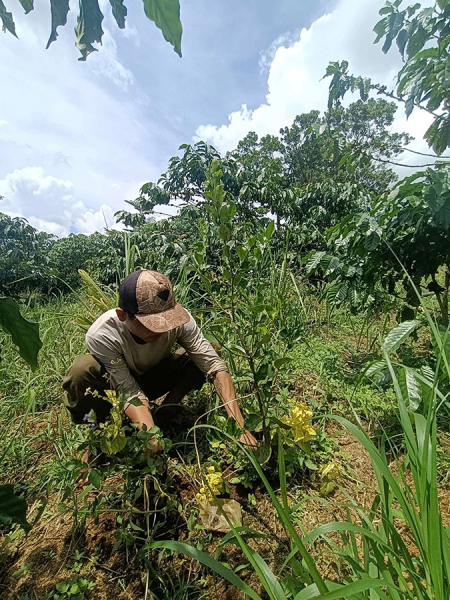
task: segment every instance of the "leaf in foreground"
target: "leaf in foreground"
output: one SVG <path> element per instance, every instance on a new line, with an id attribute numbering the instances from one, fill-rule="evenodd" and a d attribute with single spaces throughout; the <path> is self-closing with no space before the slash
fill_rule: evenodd
<path id="1" fill-rule="evenodd" d="M 254 600 L 261 600 L 260 596 L 232 571 L 206 553 L 200 551 L 186 543 L 174 541 L 162 541 L 148 544 L 147 548 L 155 548 L 168 549 L 174 551 L 179 552 L 197 560 L 201 563 L 210 568 L 216 573 L 243 592 L 248 596 Z"/>
<path id="2" fill-rule="evenodd" d="M 0 0 L 0 18 L 2 22 L 2 27 L 3 31 L 7 30 L 17 38 L 17 35 L 15 30 L 15 26 L 12 14 L 13 13 L 7 12 L 6 8 L 2 0 Z"/>
<path id="3" fill-rule="evenodd" d="M 56 40 L 58 36 L 57 29 L 60 26 L 65 26 L 67 22 L 67 16 L 69 9 L 69 0 L 50 0 L 51 8 L 51 32 L 46 48 L 47 49 L 49 48 L 50 44 Z"/>
<path id="4" fill-rule="evenodd" d="M 148 18 L 153 21 L 158 28 L 162 31 L 165 40 L 173 46 L 176 53 L 181 57 L 182 55 L 181 48 L 182 26 L 180 19 L 180 5 L 179 0 L 143 0 L 145 13 Z"/>
<path id="5" fill-rule="evenodd" d="M 388 354 L 395 352 L 399 347 L 412 333 L 417 327 L 421 325 L 421 321 L 413 320 L 411 321 L 406 321 L 400 324 L 391 331 L 386 338 L 383 344 L 382 349 Z"/>
<path id="6" fill-rule="evenodd" d="M 26 518 L 27 504 L 25 500 L 15 494 L 13 486 L 9 484 L 0 485 L 0 524 L 7 524 L 13 522 L 17 523 L 22 526 L 25 530 L 29 530 L 30 526 L 27 522 Z"/>
<path id="7" fill-rule="evenodd" d="M 37 355 L 42 346 L 42 342 L 39 337 L 39 328 L 38 324 L 27 320 L 20 314 L 19 306 L 10 298 L 6 297 L 0 297 L 0 326 L 11 335 L 13 343 L 18 346 L 20 355 L 30 366 L 34 371 L 38 365 Z"/>
<path id="8" fill-rule="evenodd" d="M 88 55 L 97 50 L 91 45 L 95 42 L 101 43 L 103 34 L 102 26 L 103 16 L 97 0 L 80 0 L 80 10 L 77 21 L 77 25 L 75 31 L 77 37 L 76 44 L 82 55 L 79 61 L 85 61 Z"/>

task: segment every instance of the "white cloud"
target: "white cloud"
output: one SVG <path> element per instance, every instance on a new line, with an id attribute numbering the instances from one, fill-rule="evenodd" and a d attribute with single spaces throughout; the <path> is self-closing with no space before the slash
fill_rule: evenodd
<path id="1" fill-rule="evenodd" d="M 72 232 L 77 232 L 89 234 L 95 231 L 103 231 L 106 225 L 111 229 L 114 225 L 114 210 L 108 205 L 104 204 L 98 209 L 86 207 L 84 203 L 76 198 L 75 186 L 72 181 L 60 179 L 46 174 L 42 167 L 28 167 L 10 172 L 0 183 L 0 196 L 4 197 L 0 202 L 0 211 L 13 216 L 21 216 L 26 218 L 33 227 L 60 236 L 65 236 Z"/>
<path id="2" fill-rule="evenodd" d="M 85 211 L 83 215 L 74 219 L 75 228 L 81 233 L 90 234 L 96 231 L 103 231 L 105 228 L 123 230 L 123 224 L 115 224 L 114 212 L 110 206 L 104 204 L 97 210 L 91 209 Z"/>
<path id="3" fill-rule="evenodd" d="M 303 29 L 293 42 L 289 34 L 279 37 L 262 56 L 260 63 L 265 69 L 270 64 L 267 79 L 268 92 L 265 103 L 252 110 L 245 104 L 229 115 L 227 124 L 217 125 L 202 125 L 198 127 L 195 138 L 209 141 L 223 152 L 234 148 L 249 131 L 254 131 L 260 135 L 278 133 L 280 128 L 289 125 L 297 115 L 314 109 L 325 110 L 327 106 L 329 80 L 321 81 L 329 62 L 346 59 L 349 63 L 351 72 L 371 77 L 374 81 L 391 86 L 401 65 L 401 60 L 396 48 L 386 55 L 382 53 L 380 44 L 374 45 L 373 27 L 379 18 L 380 0 L 339 0 L 336 10 L 315 20 L 309 29 Z M 423 134 L 426 119 L 421 116 L 414 120 L 415 135 L 420 138 Z M 407 132 L 410 128 L 410 122 L 405 123 L 403 118 L 402 124 Z M 403 109 L 399 108 L 399 120 Z"/>
<path id="4" fill-rule="evenodd" d="M 6 120 L 0 120 L 0 126 L 4 126 L 8 124 L 8 121 Z"/>
<path id="5" fill-rule="evenodd" d="M 0 191 L 7 199 L 0 203 L 0 210 L 24 216 L 37 228 L 63 235 L 79 228 L 87 232 L 105 228 L 100 206 L 108 205 L 106 212 L 110 227 L 114 222 L 113 213 L 123 207 L 124 198 L 133 198 L 144 181 L 157 177 L 161 170 L 152 164 L 144 150 L 147 136 L 144 113 L 137 101 L 140 97 L 139 90 L 130 94 L 135 76 L 117 57 L 117 47 L 108 27 L 110 20 L 105 18 L 104 45 L 85 62 L 78 62 L 78 50 L 74 47 L 73 27 L 77 8 L 70 12 L 68 25 L 60 30 L 58 40 L 45 51 L 45 43 L 49 33 L 49 15 L 42 6 L 26 16 L 17 11 L 15 17 L 19 41 L 8 33 L 1 36 L 0 80 L 8 93 L 2 95 L 1 117 L 0 138 Z M 121 44 L 132 44 L 115 28 Z"/>
<path id="6" fill-rule="evenodd" d="M 105 29 L 101 47 L 99 52 L 95 52 L 89 56 L 87 63 L 91 71 L 96 75 L 103 75 L 112 81 L 120 88 L 125 91 L 135 83 L 135 79 L 134 74 L 121 63 L 117 58 L 117 44 L 109 31 Z"/>
<path id="7" fill-rule="evenodd" d="M 423 137 L 424 134 L 433 121 L 433 117 L 429 113 L 419 110 L 414 111 L 407 120 L 402 108 L 399 109 L 393 124 L 392 130 L 396 132 L 407 132 L 414 137 L 414 141 L 410 143 L 408 147 L 410 150 L 427 154 L 433 154 L 433 151 L 428 146 Z M 400 178 L 408 176 L 421 167 L 433 163 L 433 158 L 430 156 L 422 156 L 406 151 L 395 161 L 407 165 L 411 165 L 411 167 L 393 167 Z"/>
<path id="8" fill-rule="evenodd" d="M 278 48 L 283 47 L 288 47 L 294 44 L 297 40 L 299 33 L 285 32 L 276 38 L 272 43 L 268 49 L 260 52 L 259 65 L 261 73 L 269 71 L 273 61 Z"/>

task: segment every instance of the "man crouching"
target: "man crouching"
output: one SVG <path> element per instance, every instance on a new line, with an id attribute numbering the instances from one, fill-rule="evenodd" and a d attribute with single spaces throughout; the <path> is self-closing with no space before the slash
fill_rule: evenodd
<path id="1" fill-rule="evenodd" d="M 75 423 L 82 423 L 91 410 L 95 412 L 98 423 L 104 422 L 110 413 L 111 405 L 104 397 L 106 389 L 112 389 L 124 395 L 127 399 L 124 408 L 125 414 L 140 429 L 145 425 L 148 431 L 155 425 L 148 402 L 166 395 L 162 405 L 177 404 L 192 390 L 199 390 L 206 381 L 212 381 L 228 414 L 243 430 L 244 420 L 236 399 L 235 389 L 226 365 L 203 335 L 191 314 L 175 301 L 172 285 L 166 275 L 150 270 L 139 270 L 126 277 L 119 288 L 119 308 L 107 311 L 95 321 L 86 334 L 86 344 L 90 354 L 76 358 L 63 379 L 63 388 L 66 393 L 65 403 Z M 257 441 L 248 430 L 241 436 L 240 441 L 251 446 L 257 446 Z M 161 450 L 161 443 L 155 439 L 150 442 L 153 454 Z M 138 406 L 129 402 L 134 398 L 141 400 Z M 175 343 L 181 346 L 180 350 L 171 352 Z M 82 460 L 88 462 L 89 456 L 87 451 Z"/>

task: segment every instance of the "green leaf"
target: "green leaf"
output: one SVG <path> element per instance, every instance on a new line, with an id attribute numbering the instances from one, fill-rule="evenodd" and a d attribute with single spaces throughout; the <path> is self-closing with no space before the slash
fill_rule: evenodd
<path id="1" fill-rule="evenodd" d="M 13 19 L 12 13 L 7 12 L 6 8 L 2 0 L 0 0 L 0 18 L 2 21 L 2 27 L 3 31 L 9 30 L 8 31 L 17 38 L 17 36 L 15 29 L 15 25 Z"/>
<path id="2" fill-rule="evenodd" d="M 231 283 L 232 279 L 232 275 L 230 271 L 225 269 L 222 274 L 224 280 L 227 281 Z"/>
<path id="3" fill-rule="evenodd" d="M 336 482 L 332 481 L 326 481 L 320 484 L 320 495 L 325 498 L 333 494 L 336 488 Z"/>
<path id="4" fill-rule="evenodd" d="M 66 504 L 63 503 L 65 502 L 59 502 L 57 506 L 58 512 L 61 514 L 65 514 L 69 512 L 69 509 Z"/>
<path id="5" fill-rule="evenodd" d="M 283 357 L 278 359 L 277 358 L 274 362 L 274 365 L 277 370 L 285 364 L 291 361 L 291 359 L 287 357 Z"/>
<path id="6" fill-rule="evenodd" d="M 406 341 L 414 330 L 421 325 L 421 321 L 413 320 L 411 321 L 406 321 L 400 324 L 391 331 L 386 338 L 382 346 L 382 350 L 389 354 L 395 352 L 404 341 Z"/>
<path id="7" fill-rule="evenodd" d="M 321 595 L 315 583 L 305 588 L 295 596 L 294 600 L 309 600 L 313 598 L 320 597 L 321 600 L 335 600 L 339 598 L 348 598 L 367 590 L 377 589 L 383 586 L 386 586 L 386 581 L 365 577 L 364 579 L 358 580 L 348 584 L 343 585 L 328 581 L 326 582 L 328 587 L 333 590 Z"/>
<path id="8" fill-rule="evenodd" d="M 100 443 L 100 447 L 101 451 L 110 456 L 118 453 L 122 451 L 125 446 L 127 442 L 127 438 L 122 434 L 121 434 L 111 440 L 104 438 L 101 439 Z"/>
<path id="9" fill-rule="evenodd" d="M 229 228 L 225 224 L 221 224 L 218 228 L 218 233 L 221 239 L 226 242 L 230 240 L 231 236 L 231 233 Z"/>
<path id="10" fill-rule="evenodd" d="M 407 12 L 408 18 L 411 18 L 416 11 L 421 8 L 421 4 L 419 3 L 417 3 L 407 8 Z M 446 1 L 448 0 L 443 0 Z M 439 3 L 439 0 L 438 1 Z"/>
<path id="11" fill-rule="evenodd" d="M 387 17 L 388 21 L 388 30 L 386 34 L 386 38 L 382 50 L 385 54 L 388 52 L 392 44 L 392 42 L 396 37 L 403 25 L 404 21 L 404 17 L 401 13 L 393 12 Z"/>
<path id="12" fill-rule="evenodd" d="M 260 596 L 232 571 L 206 553 L 202 552 L 191 546 L 182 542 L 174 541 L 157 541 L 146 545 L 146 548 L 161 548 L 179 552 L 196 560 L 211 569 L 230 583 L 246 594 L 254 600 L 261 600 Z"/>
<path id="13" fill-rule="evenodd" d="M 408 403 L 410 410 L 416 411 L 421 403 L 422 398 L 420 382 L 417 378 L 413 369 L 403 367 L 398 374 L 398 382 L 404 398 Z"/>
<path id="14" fill-rule="evenodd" d="M 336 283 L 328 287 L 326 293 L 327 298 L 330 303 L 334 304 L 338 304 L 343 302 L 347 299 L 348 293 L 348 285 L 346 281 L 342 283 Z"/>
<path id="15" fill-rule="evenodd" d="M 127 15 L 127 9 L 122 0 L 109 0 L 112 8 L 112 12 L 117 24 L 120 29 L 125 29 L 125 18 Z"/>
<path id="16" fill-rule="evenodd" d="M 13 522 L 17 523 L 22 526 L 24 530 L 28 531 L 31 528 L 26 519 L 27 504 L 25 500 L 15 494 L 13 486 L 9 484 L 0 485 L 0 524 L 7 524 Z"/>
<path id="17" fill-rule="evenodd" d="M 96 470 L 97 469 L 92 469 L 88 475 L 88 479 L 89 483 L 93 485 L 95 489 L 100 489 L 103 481 L 100 471 Z"/>
<path id="18" fill-rule="evenodd" d="M 381 38 L 386 34 L 387 30 L 388 19 L 387 18 L 383 18 L 377 23 L 373 29 L 373 30 L 377 35 L 376 39 L 375 39 L 374 43 L 378 43 Z M 381 10 L 380 13 L 381 15 Z"/>
<path id="19" fill-rule="evenodd" d="M 256 413 L 249 413 L 245 418 L 245 427 L 250 431 L 254 431 L 259 427 L 260 427 L 262 423 L 262 416 Z"/>
<path id="20" fill-rule="evenodd" d="M 273 572 L 261 556 L 248 545 L 246 549 L 261 573 L 259 576 L 266 590 L 270 590 L 272 598 L 276 598 L 276 600 L 288 600 L 282 588 L 280 583 Z"/>
<path id="21" fill-rule="evenodd" d="M 143 405 L 143 403 L 141 399 L 137 397 L 135 397 L 130 400 L 129 399 L 129 404 L 133 406 L 138 407 Z"/>
<path id="22" fill-rule="evenodd" d="M 225 204 L 223 205 L 222 205 L 219 212 L 220 218 L 223 223 L 225 223 L 229 222 L 234 215 L 235 213 L 235 205 L 229 205 Z"/>
<path id="23" fill-rule="evenodd" d="M 319 251 L 321 252 L 313 252 L 309 257 L 306 264 L 306 274 L 308 275 L 315 271 L 319 266 L 322 260 L 326 253 L 323 251 Z"/>
<path id="24" fill-rule="evenodd" d="M 247 252 L 243 246 L 237 246 L 236 249 L 236 251 L 240 260 L 243 261 L 247 256 Z"/>
<path id="25" fill-rule="evenodd" d="M 317 465 L 308 458 L 307 458 L 304 463 L 307 468 L 313 471 L 315 471 L 318 469 Z"/>
<path id="26" fill-rule="evenodd" d="M 269 366 L 268 362 L 263 362 L 259 367 L 256 373 L 256 381 L 260 382 L 264 381 L 273 374 L 273 370 L 271 365 Z"/>
<path id="27" fill-rule="evenodd" d="M 363 372 L 363 376 L 365 377 L 369 377 L 380 372 L 381 371 L 386 368 L 386 363 L 383 361 L 374 361 L 374 362 L 370 364 L 368 368 Z"/>
<path id="28" fill-rule="evenodd" d="M 77 37 L 76 44 L 82 55 L 79 61 L 85 61 L 88 55 L 96 50 L 92 44 L 96 42 L 101 43 L 103 32 L 102 27 L 103 15 L 99 7 L 98 0 L 79 0 L 80 4 L 80 11 L 77 20 L 77 24 L 75 31 Z"/>
<path id="29" fill-rule="evenodd" d="M 264 444 L 262 444 L 256 448 L 253 452 L 256 459 L 261 466 L 262 466 L 267 463 L 270 458 L 272 453 L 272 447 Z"/>
<path id="30" fill-rule="evenodd" d="M 67 16 L 69 9 L 69 0 L 50 0 L 51 10 L 51 32 L 46 48 L 47 49 L 49 48 L 50 44 L 56 40 L 58 36 L 57 29 L 60 26 L 65 26 L 67 22 Z"/>
<path id="31" fill-rule="evenodd" d="M 19 0 L 25 12 L 26 15 L 34 9 L 34 0 Z"/>
<path id="32" fill-rule="evenodd" d="M 407 29 L 402 29 L 399 33 L 396 40 L 397 45 L 400 53 L 403 59 L 404 55 L 405 49 L 409 36 L 406 30 Z"/>
<path id="33" fill-rule="evenodd" d="M 194 530 L 195 522 L 195 515 L 193 514 L 191 514 L 188 519 L 186 524 L 187 524 L 188 531 L 190 532 Z"/>
<path id="34" fill-rule="evenodd" d="M 275 222 L 271 220 L 268 225 L 265 232 L 265 236 L 267 240 L 270 240 L 274 232 L 275 228 Z"/>
<path id="35" fill-rule="evenodd" d="M 181 57 L 182 55 L 181 49 L 182 27 L 180 19 L 180 7 L 179 0 L 143 0 L 145 13 L 148 18 L 153 21 L 158 28 L 162 31 L 165 40 L 173 46 L 176 53 Z"/>
<path id="36" fill-rule="evenodd" d="M 406 52 L 409 59 L 413 57 L 422 49 L 426 42 L 428 37 L 423 27 L 420 26 L 409 38 L 407 45 Z"/>
<path id="37" fill-rule="evenodd" d="M 11 335 L 13 343 L 19 347 L 19 354 L 30 366 L 34 371 L 38 365 L 37 355 L 42 345 L 42 343 L 39 337 L 39 324 L 26 320 L 20 313 L 19 307 L 11 298 L 5 297 L 0 297 L 0 326 Z"/>

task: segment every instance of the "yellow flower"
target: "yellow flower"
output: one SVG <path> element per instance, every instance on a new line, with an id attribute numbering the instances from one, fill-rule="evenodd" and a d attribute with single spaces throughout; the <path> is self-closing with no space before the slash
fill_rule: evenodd
<path id="1" fill-rule="evenodd" d="M 295 443 L 300 445 L 308 442 L 317 434 L 311 423 L 311 419 L 313 414 L 310 408 L 305 403 L 301 402 L 302 403 L 296 403 L 290 411 L 289 415 L 282 418 L 283 423 L 291 427 Z"/>
<path id="2" fill-rule="evenodd" d="M 213 502 L 216 495 L 220 494 L 222 492 L 223 480 L 221 472 L 216 472 L 214 466 L 207 467 L 207 473 L 206 478 L 207 486 L 201 487 L 199 493 L 197 493 L 196 498 L 198 502 Z"/>

